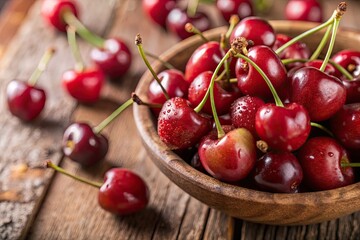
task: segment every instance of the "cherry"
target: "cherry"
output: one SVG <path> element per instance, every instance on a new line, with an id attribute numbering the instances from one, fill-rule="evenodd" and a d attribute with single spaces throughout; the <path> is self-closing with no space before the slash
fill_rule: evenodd
<path id="1" fill-rule="evenodd" d="M 348 104 L 352 103 L 356 103 L 360 102 L 360 76 L 355 79 L 352 80 L 342 79 L 342 82 L 346 90 L 346 103 Z"/>
<path id="2" fill-rule="evenodd" d="M 299 149 L 306 141 L 310 133 L 311 128 L 309 115 L 307 111 L 302 105 L 295 103 L 286 104 L 285 107 L 277 106 L 275 104 L 269 103 L 260 107 L 257 112 L 255 118 L 255 126 L 258 136 L 263 140 L 273 149 L 283 151 L 293 151 Z"/>
<path id="3" fill-rule="evenodd" d="M 316 137 L 308 140 L 298 152 L 298 159 L 303 169 L 304 179 L 305 182 L 310 189 L 315 191 L 332 189 L 337 188 L 351 184 L 354 182 L 354 173 L 352 167 L 342 167 L 342 163 L 349 163 L 349 159 L 346 150 L 338 143 L 334 139 L 327 137 Z"/>
<path id="4" fill-rule="evenodd" d="M 323 15 L 322 8 L 319 2 L 315 0 L 289 0 L 285 7 L 285 18 L 288 20 L 309 21 L 316 22 L 322 22 Z"/>
<path id="5" fill-rule="evenodd" d="M 248 53 L 248 57 L 258 65 L 264 72 L 266 74 L 277 91 L 280 91 L 284 84 L 287 78 L 286 70 L 284 66 L 279 58 L 272 49 L 266 46 L 260 45 L 262 46 L 255 46 L 250 48 Z M 238 59 L 236 66 L 236 75 L 238 82 L 238 86 L 241 91 L 245 94 L 259 97 L 265 99 L 271 97 L 271 92 L 268 87 L 262 76 L 255 70 L 253 66 L 249 65 L 246 61 L 242 59 Z"/>
<path id="6" fill-rule="evenodd" d="M 278 56 L 282 59 L 308 59 L 310 56 L 310 51 L 305 43 L 300 42 L 296 42 L 288 47 L 282 52 Z M 274 51 L 292 39 L 292 38 L 286 35 L 282 34 L 276 34 L 276 39 L 274 44 L 272 48 Z M 290 66 L 299 65 L 297 64 L 293 64 Z"/>
<path id="7" fill-rule="evenodd" d="M 99 188 L 98 201 L 100 207 L 109 212 L 119 215 L 126 215 L 138 212 L 146 207 L 149 201 L 149 191 L 148 187 L 142 178 L 135 173 L 127 169 L 121 168 L 113 168 L 105 172 L 104 183 L 93 182 L 71 174 L 47 160 L 46 166 L 53 169 L 78 181 L 85 183 L 94 187 Z"/>
<path id="8" fill-rule="evenodd" d="M 8 108 L 11 114 L 15 116 L 24 121 L 31 121 L 38 117 L 42 111 L 45 105 L 46 99 L 46 94 L 44 90 L 40 88 L 35 86 L 37 81 L 46 67 L 48 63 L 55 51 L 52 47 L 45 52 L 37 67 L 27 82 L 17 80 L 13 80 L 8 83 L 6 90 L 6 96 Z"/>
<path id="9" fill-rule="evenodd" d="M 95 164 L 104 158 L 107 153 L 108 149 L 108 140 L 104 135 L 95 133 L 89 125 L 85 123 L 72 123 L 65 131 L 63 137 L 62 144 L 62 148 L 63 152 L 67 157 L 83 166 L 90 166 Z"/>
<path id="10" fill-rule="evenodd" d="M 237 87 L 233 84 L 229 84 L 229 90 L 223 88 L 220 82 L 215 82 L 214 89 L 215 106 L 218 114 L 223 114 L 228 113 L 232 102 L 239 97 L 240 93 Z M 209 87 L 213 72 L 209 71 L 206 71 L 197 76 L 191 84 L 189 88 L 188 99 L 193 106 L 197 106 L 202 100 L 204 98 Z M 202 111 L 209 114 L 212 114 L 211 104 L 209 98 L 203 107 Z"/>
<path id="11" fill-rule="evenodd" d="M 64 11 L 68 11 L 72 12 L 73 15 L 78 16 L 77 6 L 76 5 L 75 1 L 71 0 L 44 0 L 42 3 L 41 9 L 41 13 L 43 18 L 47 23 L 60 31 L 65 32 L 66 32 L 66 28 L 68 24 L 64 21 L 63 15 Z"/>
<path id="12" fill-rule="evenodd" d="M 254 15 L 253 7 L 252 2 L 251 0 L 217 0 L 216 2 L 216 6 L 218 10 L 219 10 L 223 17 L 228 23 L 232 15 L 238 15 L 240 19 L 241 19 Z"/>
<path id="13" fill-rule="evenodd" d="M 298 103 L 304 106 L 308 111 L 312 121 L 322 121 L 328 119 L 333 115 L 344 105 L 346 98 L 346 89 L 338 78 L 329 75 L 313 67 L 303 67 L 294 73 L 290 81 L 290 100 Z"/>
<path id="14" fill-rule="evenodd" d="M 292 153 L 288 152 L 269 152 L 264 155 L 258 160 L 256 161 L 253 179 L 258 187 L 262 190 L 273 192 L 288 193 L 293 193 L 299 191 L 299 185 L 301 184 L 303 176 L 303 172 L 301 167 L 296 157 Z"/>
<path id="15" fill-rule="evenodd" d="M 234 39 L 239 37 L 243 37 L 249 40 L 253 41 L 254 45 L 265 45 L 271 47 L 275 42 L 275 35 L 274 30 L 267 20 L 257 17 L 248 17 L 243 19 L 236 25 L 230 37 L 230 42 L 233 42 Z"/>
<path id="16" fill-rule="evenodd" d="M 68 41 L 75 59 L 76 60 L 75 69 L 69 70 L 64 72 L 62 76 L 62 84 L 65 90 L 73 97 L 77 100 L 84 103 L 93 103 L 97 101 L 100 97 L 101 90 L 103 85 L 105 81 L 105 76 L 103 72 L 97 67 L 91 68 L 85 68 L 78 49 L 76 42 L 75 29 L 69 26 L 68 31 Z"/>
<path id="17" fill-rule="evenodd" d="M 332 131 L 336 137 L 345 148 L 349 149 L 360 150 L 360 103 L 354 103 L 352 104 L 348 104 L 343 106 L 330 120 L 330 125 Z"/>
<path id="18" fill-rule="evenodd" d="M 224 127 L 224 131 L 227 132 L 222 138 L 218 138 L 216 131 L 213 131 L 208 135 L 203 138 L 199 145 L 198 152 L 202 165 L 209 174 L 222 181 L 233 182 L 241 180 L 248 176 L 251 171 L 252 170 L 256 160 L 256 149 L 254 139 L 250 132 L 246 128 L 241 128 L 230 130 Z"/>
<path id="19" fill-rule="evenodd" d="M 132 56 L 130 51 L 128 47 L 121 39 L 117 38 L 109 38 L 104 41 L 102 47 L 97 48 L 93 48 L 91 51 L 90 56 L 93 62 L 106 74 L 113 79 L 123 76 L 127 73 L 131 65 L 132 60 Z"/>
<path id="20" fill-rule="evenodd" d="M 219 63 L 222 58 L 224 54 L 220 46 L 219 42 L 212 41 L 203 44 L 195 50 L 187 62 L 185 69 L 185 79 L 190 83 L 201 73 L 207 71 L 213 71 Z"/>
<path id="21" fill-rule="evenodd" d="M 190 16 L 185 12 L 187 11 L 182 10 L 179 8 L 173 8 L 168 15 L 166 26 L 167 24 L 167 29 L 177 35 L 179 38 L 184 39 L 189 37 L 193 35 L 185 30 L 185 24 L 187 23 L 191 23 L 198 29 L 202 32 L 210 29 L 211 28 L 211 24 L 210 19 L 207 14 L 203 12 L 197 11 L 194 16 Z"/>
<path id="22" fill-rule="evenodd" d="M 176 97 L 170 99 L 165 102 L 161 110 L 160 114 L 158 118 L 158 134 L 161 140 L 171 149 L 184 149 L 193 146 L 200 141 L 201 138 L 209 132 L 211 128 L 211 124 L 210 119 L 202 116 L 196 112 L 191 107 L 190 102 L 183 98 Z"/>
<path id="23" fill-rule="evenodd" d="M 348 49 L 341 51 L 337 53 L 331 58 L 333 62 L 334 62 L 340 65 L 346 69 L 349 73 L 351 73 L 354 78 L 359 77 L 360 77 L 360 52 Z"/>
<path id="24" fill-rule="evenodd" d="M 251 132 L 254 137 L 257 136 L 255 126 L 255 116 L 258 109 L 265 104 L 263 100 L 257 97 L 255 97 L 247 95 L 239 98 L 232 103 L 230 110 L 231 121 L 234 127 L 238 128 L 242 128 L 243 127 L 247 129 Z"/>
<path id="25" fill-rule="evenodd" d="M 176 0 L 143 0 L 142 2 L 142 6 L 144 11 L 152 21 L 161 26 L 165 28 L 166 26 L 166 20 L 169 13 L 176 5 Z"/>
<path id="26" fill-rule="evenodd" d="M 304 63 L 304 66 L 309 67 L 313 67 L 319 69 L 320 69 L 323 63 L 323 60 L 317 59 L 315 60 L 311 60 Z M 338 72 L 334 66 L 332 64 L 328 63 L 328 65 L 327 63 L 323 72 L 329 75 L 336 76 L 336 77 L 340 74 L 336 73 Z"/>

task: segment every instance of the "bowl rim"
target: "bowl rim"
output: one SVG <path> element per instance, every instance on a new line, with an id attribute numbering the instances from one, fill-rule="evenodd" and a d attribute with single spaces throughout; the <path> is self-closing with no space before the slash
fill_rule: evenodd
<path id="1" fill-rule="evenodd" d="M 148 118 L 152 118 L 152 114 L 148 107 L 134 104 L 133 111 L 135 122 L 143 142 L 146 146 L 153 153 L 153 157 L 158 157 L 161 161 L 152 161 L 161 169 L 165 168 L 174 173 L 184 181 L 194 182 L 197 186 L 213 193 L 237 199 L 249 200 L 247 196 L 252 196 L 251 201 L 268 204 L 276 203 L 282 205 L 314 205 L 330 203 L 334 203 L 334 198 L 340 201 L 347 202 L 346 200 L 351 200 L 360 196 L 360 182 L 335 189 L 311 192 L 289 193 L 274 193 L 256 190 L 220 181 L 211 176 L 197 170 L 187 163 L 180 157 L 169 149 L 160 139 L 157 134 L 156 128 Z M 199 41 L 199 36 L 193 36 L 175 45 L 162 54 L 159 58 L 166 60 L 174 57 L 176 53 Z M 203 34 L 210 39 L 214 39 L 222 32 L 226 32 L 227 28 L 225 26 L 209 30 Z M 309 29 L 318 25 L 317 23 L 297 21 L 292 21 L 291 27 Z M 281 29 L 289 29 L 289 21 L 283 20 L 270 20 L 271 25 Z M 141 78 L 135 92 L 147 84 L 145 80 L 152 76 L 148 69 Z M 338 33 L 346 36 L 350 34 L 360 34 L 360 32 L 350 29 L 339 28 Z M 162 68 L 162 63 L 156 60 L 152 65 L 156 73 Z M 144 99 L 148 96 L 139 93 Z M 338 194 L 342 192 L 346 194 Z M 360 206 L 356 209 L 360 210 Z"/>

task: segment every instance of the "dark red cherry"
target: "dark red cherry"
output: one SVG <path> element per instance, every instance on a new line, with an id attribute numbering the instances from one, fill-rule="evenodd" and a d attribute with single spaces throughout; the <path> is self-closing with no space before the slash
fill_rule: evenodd
<path id="1" fill-rule="evenodd" d="M 239 98 L 232 103 L 230 110 L 231 121 L 234 127 L 239 128 L 243 128 L 241 127 L 248 129 L 252 134 L 255 138 L 257 136 L 255 126 L 255 116 L 258 109 L 265 104 L 263 100 L 257 97 L 253 97 L 248 95 Z"/>
<path id="2" fill-rule="evenodd" d="M 280 59 L 270 47 L 262 45 L 260 46 L 255 46 L 249 49 L 248 53 L 248 57 L 258 65 L 263 71 L 267 76 L 272 83 L 278 93 L 282 89 L 284 85 L 287 78 L 286 70 Z M 238 86 L 242 93 L 247 95 L 256 96 L 265 99 L 270 98 L 272 95 L 270 90 L 262 76 L 258 72 L 258 71 L 245 61 L 239 58 L 236 65 L 236 75 L 238 83 Z"/>
<path id="3" fill-rule="evenodd" d="M 100 206 L 104 209 L 110 212 L 120 215 L 126 215 L 137 212 L 145 208 L 149 201 L 149 190 L 146 184 L 142 178 L 133 172 L 129 170 L 120 168 L 114 168 L 107 171 L 104 178 L 105 182 L 101 187 L 98 196 L 98 201 Z"/>
<path id="4" fill-rule="evenodd" d="M 344 105 L 346 98 L 346 89 L 338 78 L 329 75 L 313 67 L 303 67 L 295 72 L 290 80 L 290 99 L 292 102 L 296 102 L 304 106 L 308 111 L 312 121 L 322 121 L 328 119 L 333 115 Z"/>
<path id="5" fill-rule="evenodd" d="M 331 59 L 336 63 L 342 66 L 343 67 L 356 78 L 356 77 L 360 77 L 360 51 L 351 50 L 347 49 L 349 50 L 343 50 L 335 54 Z"/>
<path id="6" fill-rule="evenodd" d="M 220 62 L 224 55 L 219 42 L 212 41 L 203 44 L 194 51 L 191 56 L 187 62 L 185 70 L 185 78 L 190 84 L 200 73 L 207 71 L 214 71 Z"/>
<path id="7" fill-rule="evenodd" d="M 45 105 L 46 99 L 46 95 L 44 90 L 40 88 L 30 85 L 26 82 L 15 80 L 11 80 L 7 86 L 6 93 L 7 102 L 9 111 L 15 116 L 19 118 L 24 121 L 30 121 L 34 119 L 39 116 Z"/>
<path id="8" fill-rule="evenodd" d="M 96 164 L 104 158 L 108 150 L 108 141 L 106 137 L 101 134 L 96 134 L 93 130 L 88 124 L 84 123 L 72 123 L 65 131 L 63 137 L 62 144 L 62 148 L 64 155 L 68 157 L 72 160 L 84 166 L 88 166 Z"/>
<path id="9" fill-rule="evenodd" d="M 310 56 L 310 51 L 306 44 L 301 42 L 297 42 L 284 49 L 278 56 L 282 59 L 308 59 Z M 272 48 L 274 51 L 292 39 L 292 38 L 286 35 L 282 34 L 276 34 L 276 40 Z M 290 66 L 299 65 L 297 64 L 291 64 Z"/>
<path id="10" fill-rule="evenodd" d="M 144 11 L 152 21 L 161 26 L 165 28 L 166 26 L 166 20 L 169 13 L 176 5 L 176 0 L 142 0 L 142 6 Z"/>
<path id="11" fill-rule="evenodd" d="M 219 139 L 218 139 L 216 130 L 208 135 L 200 142 L 198 150 L 199 155 L 202 165 L 209 174 L 222 181 L 231 182 L 238 181 L 247 177 L 253 168 L 256 160 L 256 148 L 254 138 L 248 130 L 244 128 L 240 128 L 229 131 L 223 130 L 227 132 L 225 136 Z"/>
<path id="12" fill-rule="evenodd" d="M 308 188 L 316 191 L 334 189 L 354 183 L 354 170 L 350 167 L 341 167 L 341 163 L 349 163 L 349 159 L 346 150 L 332 138 L 326 137 L 316 137 L 308 140 L 300 150 L 298 153 L 298 159 L 303 169 L 304 180 Z"/>
<path id="13" fill-rule="evenodd" d="M 229 22 L 231 16 L 233 15 L 237 15 L 241 19 L 254 15 L 253 7 L 252 2 L 251 0 L 217 0 L 216 2 L 216 6 L 217 8 L 220 12 L 225 20 L 225 21 Z"/>
<path id="14" fill-rule="evenodd" d="M 244 37 L 248 40 L 252 40 L 254 43 L 254 45 L 265 45 L 271 47 L 275 42 L 275 35 L 274 30 L 267 20 L 264 19 L 259 17 L 249 17 L 242 19 L 236 26 L 233 31 L 230 38 L 230 42 L 232 42 L 235 38 L 240 37 Z"/>
<path id="15" fill-rule="evenodd" d="M 87 68 L 80 72 L 75 70 L 69 70 L 63 73 L 62 78 L 62 84 L 66 91 L 73 97 L 77 100 L 84 103 L 93 103 L 97 101 L 100 97 L 101 90 L 105 80 L 105 75 L 100 69 L 96 68 Z"/>
<path id="16" fill-rule="evenodd" d="M 216 110 L 219 115 L 224 114 L 228 112 L 233 101 L 240 96 L 240 92 L 238 88 L 233 84 L 229 84 L 229 90 L 223 88 L 219 82 L 214 82 L 214 97 Z M 197 76 L 194 80 L 189 86 L 188 99 L 194 107 L 198 106 L 205 96 L 210 84 L 213 73 L 212 71 L 206 71 Z M 210 98 L 209 98 L 202 109 L 202 111 L 208 114 L 212 115 L 212 111 L 211 107 Z"/>
<path id="17" fill-rule="evenodd" d="M 318 22 L 322 22 L 323 14 L 322 8 L 320 4 L 317 0 L 289 0 L 285 7 L 285 18 L 288 20 L 307 21 Z"/>
<path id="18" fill-rule="evenodd" d="M 170 99 L 165 102 L 161 110 L 160 114 L 158 118 L 158 134 L 161 140 L 171 149 L 183 149 L 191 147 L 198 143 L 202 137 L 206 135 L 211 129 L 211 123 L 210 119 L 202 116 L 194 111 L 191 107 L 189 101 L 183 98 L 176 97 Z"/>
<path id="19" fill-rule="evenodd" d="M 331 129 L 333 133 L 340 142 L 345 148 L 350 149 L 360 150 L 360 102 L 358 103 L 348 104 L 343 106 L 330 120 Z"/>
<path id="20" fill-rule="evenodd" d="M 323 60 L 319 59 L 315 59 L 317 60 L 312 60 L 305 63 L 304 62 L 304 66 L 309 67 L 313 67 L 319 69 L 320 69 L 323 63 Z M 339 76 L 338 72 L 334 66 L 332 64 L 328 63 L 325 67 L 324 73 L 329 74 L 327 75 L 337 76 L 335 77 Z"/>
<path id="21" fill-rule="evenodd" d="M 352 80 L 345 79 L 341 79 L 342 82 L 346 90 L 346 103 L 348 104 L 352 103 L 356 103 L 360 102 L 360 76 Z"/>
<path id="22" fill-rule="evenodd" d="M 186 11 L 182 10 L 179 8 L 173 8 L 168 15 L 167 20 L 167 29 L 177 35 L 179 38 L 184 39 L 189 37 L 193 35 L 193 34 L 186 31 L 185 28 L 185 24 L 187 23 L 191 23 L 198 29 L 202 32 L 210 29 L 211 28 L 211 24 L 210 19 L 205 13 L 198 11 L 197 12 L 193 17 L 188 16 Z"/>
<path id="23" fill-rule="evenodd" d="M 93 48 L 90 54 L 91 58 L 96 65 L 107 75 L 112 79 L 120 77 L 124 75 L 129 69 L 131 65 L 132 60 L 132 56 L 130 51 L 126 44 L 121 40 L 117 38 L 110 38 L 104 41 L 103 48 Z"/>
<path id="24" fill-rule="evenodd" d="M 261 106 L 257 111 L 255 119 L 255 126 L 258 136 L 268 144 L 271 149 L 283 151 L 293 151 L 299 149 L 304 144 L 308 137 L 311 129 L 310 122 L 310 118 L 306 109 L 302 106 L 296 103 L 291 103 L 284 106 L 286 107 L 275 106 L 277 105 L 271 103 Z"/>
<path id="25" fill-rule="evenodd" d="M 64 20 L 62 15 L 65 11 L 69 11 L 73 13 L 76 17 L 78 15 L 77 8 L 75 1 L 71 0 L 43 0 L 41 8 L 41 12 L 42 16 L 46 22 L 60 31 L 65 32 L 66 32 L 66 29 L 67 25 Z"/>
<path id="26" fill-rule="evenodd" d="M 253 177 L 256 184 L 261 190 L 273 192 L 286 193 L 293 193 L 299 191 L 299 185 L 301 184 L 303 177 L 303 172 L 301 167 L 296 157 L 292 153 L 288 152 L 269 152 L 264 155 L 256 161 L 254 173 Z"/>

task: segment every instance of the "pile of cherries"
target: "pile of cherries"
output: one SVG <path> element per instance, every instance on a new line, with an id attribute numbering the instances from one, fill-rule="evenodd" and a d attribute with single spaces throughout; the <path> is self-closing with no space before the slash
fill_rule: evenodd
<path id="1" fill-rule="evenodd" d="M 343 50 L 331 56 L 340 19 L 346 10 L 346 3 L 342 2 L 327 21 L 293 38 L 285 35 L 275 33 L 271 25 L 264 19 L 257 17 L 244 18 L 234 28 L 223 35 L 220 41 L 207 41 L 195 50 L 187 62 L 184 74 L 176 69 L 163 70 L 150 85 L 148 92 L 148 98 L 151 103 L 162 104 L 162 108 L 152 108 L 157 120 L 157 131 L 160 138 L 168 147 L 180 155 L 195 152 L 194 157 L 186 160 L 195 167 L 222 181 L 270 192 L 291 193 L 303 191 L 316 191 L 332 189 L 355 183 L 355 162 L 360 151 L 360 52 L 353 50 Z M 327 29 L 322 40 L 312 55 L 309 48 L 300 40 L 322 29 Z M 327 42 L 329 46 L 323 59 L 318 58 Z"/>
<path id="2" fill-rule="evenodd" d="M 236 15 L 241 19 L 251 16 L 253 16 L 264 8 L 264 1 L 242 0 L 186 0 L 187 6 L 185 7 L 181 5 L 181 1 L 175 0 L 142 0 L 142 6 L 145 13 L 154 23 L 171 32 L 182 39 L 192 36 L 191 32 L 186 31 L 185 27 L 186 23 L 191 23 L 202 32 L 214 27 L 208 14 L 204 11 L 198 8 L 199 2 L 210 4 L 214 4 L 216 8 L 225 21 L 229 22 L 231 16 Z M 323 17 L 321 4 L 316 0 L 289 0 L 286 5 L 284 11 L 284 17 L 289 20 L 321 22 Z"/>

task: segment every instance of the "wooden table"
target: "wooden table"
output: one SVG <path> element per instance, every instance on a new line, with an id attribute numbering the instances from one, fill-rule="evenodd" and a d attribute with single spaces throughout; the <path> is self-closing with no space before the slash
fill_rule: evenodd
<path id="1" fill-rule="evenodd" d="M 168 180 L 155 166 L 143 148 L 134 123 L 131 109 L 126 110 L 121 117 L 104 130 L 110 141 L 110 149 L 105 161 L 97 167 L 85 170 L 62 155 L 60 145 L 63 131 L 71 121 L 85 121 L 96 125 L 130 96 L 142 74 L 146 69 L 133 44 L 135 35 L 141 32 L 145 49 L 155 54 L 160 54 L 178 41 L 175 37 L 167 33 L 150 22 L 143 14 L 140 0 L 79 0 L 82 22 L 95 32 L 104 36 L 116 36 L 125 40 L 132 49 L 134 59 L 130 72 L 118 82 L 107 82 L 99 102 L 91 106 L 76 104 L 61 88 L 60 77 L 63 71 L 73 67 L 74 62 L 64 34 L 58 33 L 45 26 L 40 16 L 40 1 L 31 0 L 12 0 L 6 5 L 0 18 L 0 93 L 0 134 L 0 239 L 198 239 L 360 239 L 360 212 L 336 220 L 314 225 L 290 227 L 261 225 L 232 218 L 218 211 L 212 209 L 191 197 Z M 97 203 L 97 190 L 45 169 L 38 168 L 47 158 L 70 171 L 87 178 L 101 181 L 104 172 L 112 166 L 127 167 L 140 174 L 147 182 L 151 191 L 151 200 L 147 209 L 137 214 L 125 217 L 118 217 L 102 210 Z M 38 84 L 47 90 L 48 97 L 47 105 L 41 117 L 33 123 L 25 124 L 10 115 L 6 108 L 4 93 L 7 84 L 12 78 L 27 79 L 45 50 L 52 45 L 58 50 Z M 356 16 L 360 6 L 356 1 L 351 1 L 349 10 L 342 22 L 343 27 L 359 29 Z M 281 19 L 285 1 L 275 1 L 278 5 L 270 10 L 265 17 L 272 19 Z M 323 1 L 327 17 L 330 16 L 337 1 Z M 86 60 L 91 47 L 79 39 L 81 51 Z M 218 26 L 221 23 L 213 7 L 207 7 Z M 31 7 L 25 19 L 25 15 L 32 2 L 36 2 Z"/>

